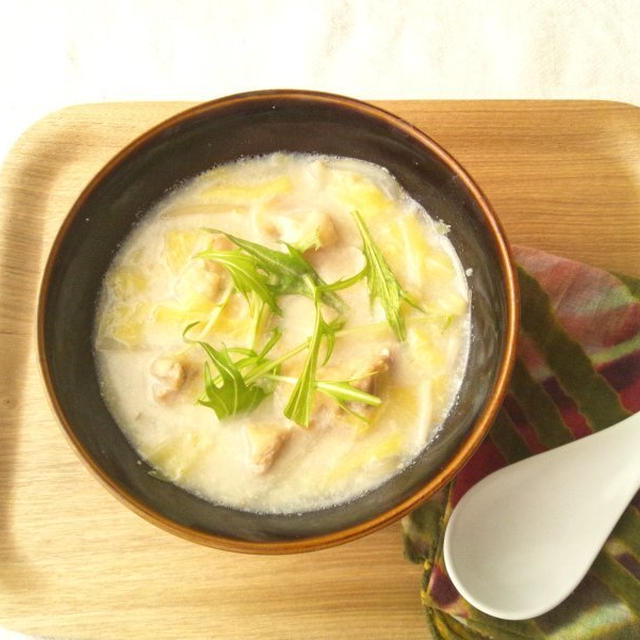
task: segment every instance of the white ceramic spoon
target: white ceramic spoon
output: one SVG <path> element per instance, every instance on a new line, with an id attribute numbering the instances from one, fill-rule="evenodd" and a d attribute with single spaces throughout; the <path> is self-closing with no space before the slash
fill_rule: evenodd
<path id="1" fill-rule="evenodd" d="M 550 610 L 569 596 L 583 578 L 618 520 L 640 485 L 640 412 L 614 426 L 566 445 L 518 462 L 489 475 L 467 492 L 453 511 L 444 538 L 444 559 L 449 575 L 461 595 L 477 609 L 499 618 L 516 620 L 534 617 Z"/>

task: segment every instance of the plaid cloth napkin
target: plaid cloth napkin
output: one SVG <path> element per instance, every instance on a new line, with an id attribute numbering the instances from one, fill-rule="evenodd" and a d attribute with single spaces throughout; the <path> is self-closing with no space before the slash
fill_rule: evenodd
<path id="1" fill-rule="evenodd" d="M 498 468 L 602 429 L 640 410 L 640 280 L 611 273 L 531 249 L 514 247 L 521 290 L 521 326 L 516 364 L 505 401 L 486 439 L 452 483 L 403 520 L 405 553 L 410 560 L 424 565 L 421 596 L 429 629 L 436 639 L 497 639 L 550 638 L 561 640 L 592 638 L 612 640 L 640 639 L 640 492 L 635 496 L 584 580 L 564 603 L 547 614 L 525 621 L 503 621 L 481 613 L 461 598 L 446 573 L 442 556 L 443 529 L 452 510 L 464 493 L 475 483 Z"/>

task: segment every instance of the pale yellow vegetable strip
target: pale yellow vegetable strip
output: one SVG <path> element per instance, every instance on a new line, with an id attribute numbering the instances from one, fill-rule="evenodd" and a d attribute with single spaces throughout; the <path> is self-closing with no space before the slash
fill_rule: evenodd
<path id="1" fill-rule="evenodd" d="M 186 264 L 189 260 L 191 255 L 194 251 L 198 235 L 198 231 L 190 230 L 186 231 L 174 229 L 166 232 L 163 239 L 164 243 L 163 255 L 169 268 L 174 274 L 179 272 Z"/>
<path id="2" fill-rule="evenodd" d="M 233 285 L 230 283 L 227 288 L 218 304 L 214 308 L 210 314 L 208 319 L 202 331 L 198 333 L 198 339 L 201 340 L 205 337 L 214 326 L 225 307 L 233 291 Z"/>
<path id="3" fill-rule="evenodd" d="M 418 385 L 419 389 L 416 395 L 419 405 L 419 410 L 417 423 L 418 427 L 416 437 L 416 442 L 418 447 L 426 445 L 427 436 L 431 429 L 433 409 L 432 386 L 430 380 L 425 380 Z"/>
<path id="4" fill-rule="evenodd" d="M 159 469 L 164 476 L 174 482 L 183 478 L 192 471 L 195 466 L 201 463 L 206 452 L 211 447 L 211 443 L 204 441 L 199 433 L 193 432 L 188 432 L 177 436 L 168 438 L 162 442 L 151 451 L 146 456 L 151 465 Z"/>
<path id="5" fill-rule="evenodd" d="M 169 208 L 162 213 L 167 217 L 179 217 L 192 215 L 205 214 L 232 213 L 246 213 L 246 206 L 240 205 L 233 205 L 213 202 L 206 204 L 182 204 Z"/>
<path id="6" fill-rule="evenodd" d="M 348 475 L 370 463 L 394 456 L 400 453 L 402 442 L 401 434 L 398 432 L 392 432 L 387 436 L 369 447 L 345 454 L 332 470 L 328 474 L 325 480 L 325 484 L 331 484 L 344 478 Z"/>
<path id="7" fill-rule="evenodd" d="M 424 264 L 416 255 L 415 247 L 417 240 L 411 237 L 412 233 L 418 233 L 421 231 L 407 221 L 410 219 L 405 219 L 398 222 L 400 228 L 401 234 L 405 248 L 406 266 L 406 273 L 409 280 L 413 280 L 413 284 L 418 288 L 424 287 Z M 415 227 L 410 230 L 410 226 Z"/>
<path id="8" fill-rule="evenodd" d="M 339 330 L 335 334 L 336 337 L 343 337 L 348 336 L 352 334 L 358 334 L 364 331 L 387 332 L 392 333 L 386 321 L 379 321 L 381 322 L 372 323 Z"/>
<path id="9" fill-rule="evenodd" d="M 206 198 L 210 198 L 215 204 L 247 204 L 258 199 L 269 199 L 292 190 L 292 185 L 291 180 L 286 176 L 279 177 L 259 184 L 242 186 L 241 185 L 227 184 L 214 185 L 204 189 L 199 196 Z"/>

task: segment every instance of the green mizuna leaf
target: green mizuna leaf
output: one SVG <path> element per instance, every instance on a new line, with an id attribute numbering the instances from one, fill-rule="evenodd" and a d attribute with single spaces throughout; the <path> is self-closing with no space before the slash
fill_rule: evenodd
<path id="1" fill-rule="evenodd" d="M 302 370 L 296 382 L 292 393 L 284 410 L 284 415 L 303 427 L 308 427 L 310 421 L 313 404 L 314 393 L 317 387 L 316 374 L 318 366 L 320 347 L 323 339 L 326 343 L 326 351 L 323 364 L 327 362 L 331 355 L 335 341 L 335 333 L 341 328 L 343 323 L 339 318 L 328 323 L 324 320 L 318 299 L 321 294 L 317 287 L 307 278 L 307 285 L 313 293 L 315 305 L 315 319 L 313 332 L 309 342 L 307 357 Z"/>
<path id="2" fill-rule="evenodd" d="M 381 398 L 361 390 L 352 385 L 349 381 L 329 381 L 315 380 L 312 384 L 307 382 L 312 392 L 304 397 L 301 391 L 297 397 L 302 399 L 306 402 L 313 397 L 312 393 L 316 390 L 332 399 L 346 412 L 366 422 L 370 421 L 367 416 L 357 413 L 353 408 L 353 404 L 362 404 L 375 407 L 381 405 Z M 285 382 L 296 385 L 300 380 L 291 377 L 268 374 L 267 377 L 273 380 Z M 312 401 L 309 405 L 309 419 L 312 406 Z M 305 405 L 305 412 L 308 406 Z"/>
<path id="3" fill-rule="evenodd" d="M 323 393 L 331 397 L 340 404 L 347 402 L 361 403 L 372 406 L 379 406 L 381 403 L 381 399 L 374 395 L 356 388 L 347 381 L 316 381 L 316 388 Z"/>
<path id="4" fill-rule="evenodd" d="M 320 346 L 324 333 L 323 328 L 326 324 L 322 317 L 320 306 L 316 303 L 315 321 L 313 333 L 310 341 L 306 360 L 284 411 L 286 417 L 303 427 L 309 427 L 315 386 L 315 380 Z"/>
<path id="5" fill-rule="evenodd" d="M 321 287 L 325 284 L 317 273 L 307 261 L 299 250 L 290 245 L 286 245 L 287 252 L 278 251 L 216 229 L 206 228 L 207 231 L 224 235 L 248 256 L 254 260 L 256 268 L 264 273 L 270 288 L 274 295 L 297 294 L 309 296 L 311 293 L 309 287 L 305 283 L 305 278 L 310 278 L 316 287 Z M 331 291 L 322 291 L 321 300 L 338 311 L 344 311 L 345 305 L 341 298 Z M 202 257 L 207 257 L 208 251 Z"/>
<path id="6" fill-rule="evenodd" d="M 382 400 L 378 397 L 356 388 L 347 381 L 317 381 L 316 386 L 317 390 L 331 398 L 340 406 L 342 410 L 359 419 L 368 424 L 370 418 L 355 411 L 353 407 L 354 404 L 362 404 L 375 407 L 380 405 Z"/>
<path id="7" fill-rule="evenodd" d="M 356 210 L 352 212 L 362 239 L 363 245 L 362 249 L 366 263 L 363 272 L 367 282 L 371 304 L 378 298 L 384 311 L 387 322 L 398 339 L 402 341 L 406 338 L 406 330 L 404 318 L 401 312 L 401 301 L 405 301 L 420 310 L 420 308 L 403 290 L 391 270 L 378 247 L 373 240 L 361 216 Z M 356 274 L 355 278 L 360 274 Z"/>
<path id="8" fill-rule="evenodd" d="M 251 347 L 234 347 L 217 350 L 206 342 L 187 340 L 186 334 L 192 325 L 185 329 L 185 341 L 199 344 L 209 358 L 204 367 L 205 390 L 198 402 L 214 410 L 220 418 L 251 410 L 257 406 L 271 390 L 268 385 L 278 379 L 295 385 L 284 411 L 285 416 L 303 427 L 309 427 L 315 391 L 330 397 L 345 411 L 364 420 L 353 408 L 354 403 L 378 407 L 380 398 L 356 388 L 348 381 L 320 381 L 316 379 L 318 367 L 327 363 L 333 351 L 337 332 L 343 328 L 344 319 L 340 314 L 328 323 L 323 316 L 322 302 L 342 312 L 345 305 L 336 292 L 354 285 L 363 279 L 367 280 L 371 302 L 380 299 L 387 321 L 399 339 L 405 339 L 406 331 L 400 307 L 402 301 L 415 304 L 401 288 L 357 212 L 353 212 L 363 243 L 365 268 L 353 276 L 328 284 L 323 281 L 297 248 L 286 244 L 286 251 L 277 251 L 218 230 L 206 229 L 213 233 L 221 233 L 234 243 L 237 249 L 222 251 L 204 251 L 197 256 L 215 261 L 228 271 L 237 290 L 245 296 L 252 311 L 253 325 Z M 267 355 L 280 338 L 279 330 L 274 331 L 262 349 L 257 351 L 255 347 L 260 335 L 266 309 L 280 313 L 276 297 L 287 294 L 305 295 L 313 299 L 315 310 L 314 328 L 310 338 L 287 353 L 271 360 Z M 284 378 L 277 373 L 281 363 L 306 349 L 307 353 L 299 378 Z M 324 355 L 320 357 L 324 341 Z"/>
<path id="9" fill-rule="evenodd" d="M 221 265 L 230 275 L 236 288 L 247 300 L 251 304 L 251 294 L 255 294 L 262 301 L 274 312 L 279 314 L 280 310 L 277 304 L 275 293 L 266 276 L 260 269 L 259 263 L 255 257 L 246 254 L 238 250 L 231 250 L 227 251 L 204 251 L 196 256 L 213 261 Z"/>
<path id="10" fill-rule="evenodd" d="M 261 350 L 257 353 L 254 349 L 239 347 L 231 347 L 227 349 L 229 353 L 241 355 L 243 357 L 235 361 L 235 366 L 242 371 L 247 371 L 247 373 L 243 374 L 247 383 L 259 377 L 255 375 L 260 369 L 271 370 L 277 367 L 277 363 L 267 358 L 267 355 L 281 337 L 282 333 L 280 329 L 276 327 L 271 333 L 271 335 Z"/>
<path id="11" fill-rule="evenodd" d="M 221 379 L 221 383 L 216 383 L 212 375 L 209 362 L 204 363 L 204 381 L 205 387 L 204 398 L 198 399 L 198 403 L 213 409 L 219 419 L 240 413 L 249 412 L 260 404 L 266 395 L 265 389 L 256 384 L 247 385 L 240 371 L 232 361 L 226 349 L 217 350 L 206 343 L 200 342 L 201 346 L 218 372 Z"/>
<path id="12" fill-rule="evenodd" d="M 204 363 L 204 392 L 198 403 L 212 409 L 219 419 L 250 411 L 259 405 L 267 394 L 264 388 L 258 384 L 246 381 L 239 366 L 231 358 L 230 352 L 226 348 L 216 349 L 206 342 L 197 340 L 190 340 L 185 336 L 193 325 L 198 323 L 192 323 L 183 332 L 184 339 L 188 342 L 197 344 L 203 349 L 209 360 Z M 217 370 L 217 376 L 212 375 L 211 364 Z M 246 357 L 252 357 L 259 355 L 253 353 Z"/>

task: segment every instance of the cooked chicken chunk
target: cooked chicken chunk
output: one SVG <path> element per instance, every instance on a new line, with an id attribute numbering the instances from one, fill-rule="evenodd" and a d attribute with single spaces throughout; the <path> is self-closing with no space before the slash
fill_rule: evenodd
<path id="1" fill-rule="evenodd" d="M 194 293 L 213 301 L 218 299 L 224 287 L 224 283 L 227 277 L 224 268 L 216 262 L 202 258 L 192 258 L 182 271 L 175 285 L 178 296 L 188 300 Z M 221 251 L 227 251 L 234 248 L 233 243 L 223 235 L 212 236 L 206 248 L 210 250 Z"/>
<path id="2" fill-rule="evenodd" d="M 290 431 L 279 426 L 270 424 L 254 424 L 246 426 L 246 433 L 249 446 L 249 453 L 252 466 L 255 472 L 260 474 L 266 472 L 273 464 L 277 456 L 290 436 Z"/>
<path id="3" fill-rule="evenodd" d="M 277 216 L 258 216 L 255 223 L 266 236 L 297 247 L 302 251 L 315 250 L 335 243 L 337 239 L 337 233 L 330 215 L 325 212 L 315 211 L 306 212 L 301 218 L 283 215 Z"/>
<path id="4" fill-rule="evenodd" d="M 211 300 L 215 300 L 220 290 L 223 277 L 222 273 L 216 268 L 218 265 L 212 262 L 198 259 L 193 261 L 186 267 L 176 285 L 178 295 L 188 296 L 197 293 Z"/>
<path id="5" fill-rule="evenodd" d="M 380 378 L 388 371 L 391 363 L 391 351 L 387 348 L 383 348 L 367 367 L 363 368 L 360 372 L 355 374 L 359 379 L 352 382 L 352 386 L 362 391 L 375 395 Z M 371 412 L 373 407 L 364 403 L 352 402 L 347 405 L 349 409 L 365 416 Z"/>
<path id="6" fill-rule="evenodd" d="M 213 238 L 209 244 L 209 249 L 217 251 L 224 251 L 231 250 L 236 248 L 232 241 L 225 236 L 221 234 L 216 234 Z"/>
<path id="7" fill-rule="evenodd" d="M 150 367 L 150 372 L 155 381 L 152 385 L 152 391 L 155 400 L 161 402 L 166 400 L 173 396 L 182 386 L 185 380 L 185 368 L 177 359 L 167 356 L 162 356 L 153 361 Z"/>
<path id="8" fill-rule="evenodd" d="M 312 211 L 308 214 L 305 222 L 308 226 L 310 232 L 309 237 L 314 239 L 313 244 L 308 248 L 316 249 L 334 244 L 337 240 L 337 232 L 331 217 L 325 212 Z"/>
<path id="9" fill-rule="evenodd" d="M 367 362 L 351 367 L 348 372 L 325 368 L 320 377 L 328 379 L 335 378 L 357 379 L 351 382 L 352 386 L 367 393 L 375 394 L 377 384 L 381 376 L 389 370 L 392 358 L 390 349 L 385 347 Z M 312 428 L 324 428 L 329 426 L 341 416 L 342 409 L 331 400 L 317 393 L 310 422 Z M 355 402 L 347 403 L 347 407 L 355 412 L 365 416 L 374 408 L 370 405 Z"/>
<path id="10" fill-rule="evenodd" d="M 367 366 L 363 367 L 360 371 L 355 373 L 353 377 L 358 377 L 359 379 L 353 382 L 352 386 L 362 391 L 369 393 L 375 393 L 376 383 L 380 376 L 388 371 L 391 363 L 391 351 L 387 348 L 383 348 Z"/>
<path id="11" fill-rule="evenodd" d="M 332 426 L 335 421 L 339 419 L 340 415 L 344 413 L 340 407 L 332 400 L 321 394 L 316 394 L 316 396 L 310 418 L 309 425 L 312 429 L 325 429 Z"/>

